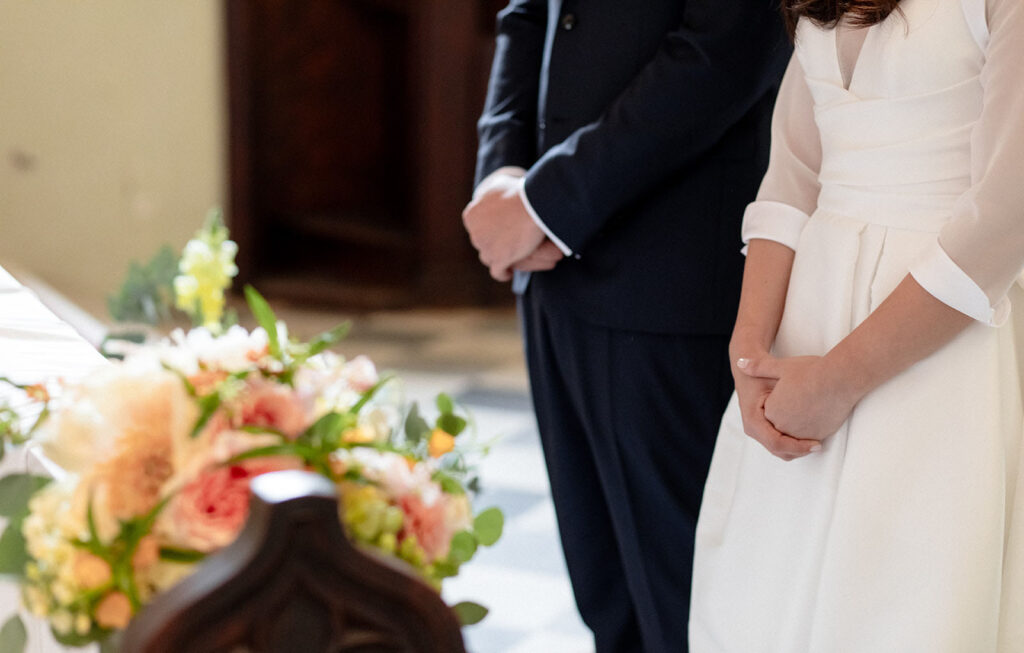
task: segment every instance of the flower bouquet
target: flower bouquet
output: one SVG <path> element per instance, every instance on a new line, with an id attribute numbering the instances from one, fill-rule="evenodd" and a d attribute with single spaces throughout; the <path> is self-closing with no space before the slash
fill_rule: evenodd
<path id="1" fill-rule="evenodd" d="M 40 405 L 40 416 L 28 430 L 20 430 L 26 422 L 0 410 L 0 431 L 9 441 L 37 443 L 46 457 L 67 473 L 55 480 L 21 473 L 0 479 L 0 515 L 8 517 L 8 527 L 0 539 L 0 572 L 19 575 L 24 602 L 31 612 L 48 620 L 56 639 L 69 646 L 106 641 L 154 597 L 191 573 L 205 556 L 231 543 L 247 519 L 250 479 L 268 472 L 289 469 L 314 470 L 338 486 L 342 521 L 353 542 L 404 561 L 435 589 L 474 556 L 478 546 L 494 544 L 502 533 L 503 515 L 496 507 L 474 515 L 470 499 L 478 484 L 466 456 L 474 450 L 465 433 L 467 422 L 447 395 L 438 395 L 436 420 L 428 424 L 415 404 L 406 409 L 394 397 L 392 377 L 378 375 L 373 363 L 364 357 L 347 360 L 328 350 L 345 335 L 346 324 L 304 343 L 291 339 L 264 299 L 249 286 L 245 296 L 260 327 L 250 332 L 236 325 L 217 335 L 202 327 L 135 350 L 77 384 L 18 386 Z M 480 620 L 487 611 L 474 603 L 454 606 L 465 624 Z"/>

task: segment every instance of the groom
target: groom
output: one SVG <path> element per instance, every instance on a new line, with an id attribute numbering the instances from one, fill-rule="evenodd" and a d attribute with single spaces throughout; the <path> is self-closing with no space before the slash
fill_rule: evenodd
<path id="1" fill-rule="evenodd" d="M 743 263 L 739 243 L 741 213 L 754 196 L 767 163 L 770 115 L 776 90 L 790 52 L 773 0 L 514 0 L 499 14 L 497 46 L 485 110 L 480 120 L 476 194 L 462 216 L 471 239 L 494 279 L 514 280 L 524 327 L 531 387 L 568 567 L 579 610 L 593 632 L 598 653 L 685 651 L 694 529 L 719 420 L 733 388 L 726 348 L 736 311 Z"/>

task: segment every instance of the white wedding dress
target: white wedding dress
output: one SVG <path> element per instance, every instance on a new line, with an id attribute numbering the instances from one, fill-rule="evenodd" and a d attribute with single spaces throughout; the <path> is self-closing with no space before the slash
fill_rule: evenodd
<path id="1" fill-rule="evenodd" d="M 823 355 L 875 309 L 909 272 L 931 294 L 977 320 L 953 342 L 869 394 L 819 452 L 787 464 L 744 434 L 735 396 L 724 417 L 706 488 L 697 534 L 690 628 L 692 653 L 1024 653 L 1024 484 L 1020 482 L 1023 431 L 1020 357 L 1024 359 L 1024 294 L 1014 283 L 1024 263 L 1024 0 L 902 0 L 900 10 L 869 30 L 825 29 L 801 20 L 794 57 L 780 93 L 773 130 L 772 162 L 758 198 L 745 216 L 744 239 L 765 238 L 791 246 L 796 253 L 775 351 L 778 356 Z"/>

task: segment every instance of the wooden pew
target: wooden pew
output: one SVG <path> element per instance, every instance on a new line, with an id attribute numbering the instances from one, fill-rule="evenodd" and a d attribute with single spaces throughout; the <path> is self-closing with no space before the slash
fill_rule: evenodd
<path id="1" fill-rule="evenodd" d="M 345 536 L 338 517 L 338 503 L 333 484 L 318 475 L 287 470 L 258 477 L 253 481 L 250 514 L 243 532 L 233 544 L 204 561 L 198 571 L 145 608 L 124 633 L 122 653 L 437 653 L 466 653 L 456 616 L 432 589 L 398 562 L 356 549 Z"/>

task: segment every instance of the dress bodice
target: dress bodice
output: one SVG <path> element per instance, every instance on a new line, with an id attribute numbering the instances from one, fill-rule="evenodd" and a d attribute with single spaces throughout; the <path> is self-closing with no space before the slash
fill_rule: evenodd
<path id="1" fill-rule="evenodd" d="M 980 75 L 984 63 L 985 9 L 983 0 L 902 0 L 899 11 L 869 28 L 846 89 L 840 64 L 836 29 L 827 29 L 803 19 L 797 31 L 796 51 L 814 102 L 815 121 L 819 129 L 822 153 L 820 209 L 842 208 L 842 212 L 896 226 L 937 231 L 948 218 L 950 206 L 971 186 L 971 132 L 982 111 L 983 93 Z"/>

